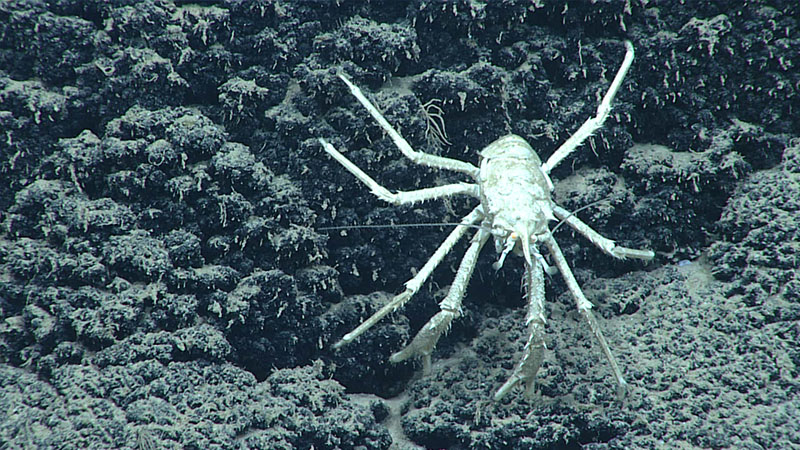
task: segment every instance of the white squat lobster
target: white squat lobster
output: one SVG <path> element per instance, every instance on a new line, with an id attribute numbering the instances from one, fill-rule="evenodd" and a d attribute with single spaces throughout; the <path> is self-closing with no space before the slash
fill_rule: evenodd
<path id="1" fill-rule="evenodd" d="M 541 365 L 545 348 L 544 271 L 550 269 L 538 249 L 538 244 L 544 244 L 575 300 L 579 311 L 587 321 L 612 369 L 617 385 L 617 398 L 623 398 L 627 390 L 627 383 L 591 310 L 592 305 L 582 292 L 548 226 L 550 221 L 558 219 L 565 222 L 610 256 L 622 259 L 629 257 L 649 261 L 655 256 L 652 251 L 622 247 L 595 231 L 568 211 L 554 203 L 550 196 L 554 186 L 549 177 L 550 171 L 603 125 L 611 109 L 611 103 L 635 57 L 632 42 L 625 41 L 626 54 L 623 62 L 597 110 L 596 116 L 589 119 L 543 164 L 532 148 L 521 136 L 509 135 L 497 139 L 480 152 L 480 167 L 461 161 L 415 151 L 349 79 L 339 74 L 352 93 L 393 140 L 402 153 L 415 163 L 435 168 L 452 170 L 470 175 L 475 183 L 458 183 L 411 191 L 392 193 L 375 181 L 323 139 L 318 138 L 325 151 L 371 189 L 373 194 L 392 204 L 405 204 L 462 194 L 472 195 L 480 200 L 480 204 L 464 217 L 414 277 L 405 284 L 406 289 L 333 346 L 338 348 L 354 340 L 388 314 L 403 306 L 417 291 L 469 227 L 480 221 L 480 229 L 473 235 L 447 295 L 439 304 L 440 310 L 418 333 L 408 346 L 391 356 L 391 362 L 399 362 L 415 356 L 421 357 L 426 371 L 430 369 L 430 356 L 440 336 L 448 330 L 453 320 L 462 314 L 461 303 L 480 251 L 489 238 L 493 237 L 496 249 L 501 256 L 494 266 L 499 269 L 510 252 L 523 256 L 525 263 L 524 282 L 528 307 L 526 322 L 529 334 L 522 356 L 512 375 L 496 393 L 493 399 L 500 400 L 518 383 L 524 383 L 527 396 L 533 393 L 536 375 Z"/>

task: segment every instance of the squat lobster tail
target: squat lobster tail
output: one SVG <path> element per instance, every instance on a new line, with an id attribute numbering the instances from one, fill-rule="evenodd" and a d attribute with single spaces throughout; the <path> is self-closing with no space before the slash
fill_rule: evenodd
<path id="1" fill-rule="evenodd" d="M 508 135 L 495 140 L 480 152 L 480 166 L 453 159 L 415 151 L 356 86 L 345 75 L 339 75 L 351 92 L 390 137 L 404 155 L 417 164 L 464 173 L 472 178 L 472 183 L 457 183 L 405 192 L 392 192 L 379 184 L 324 139 L 318 138 L 323 149 L 371 190 L 378 198 L 393 204 L 406 204 L 463 194 L 477 198 L 480 204 L 463 218 L 414 277 L 405 284 L 407 288 L 333 346 L 337 349 L 353 341 L 387 315 L 406 304 L 472 225 L 479 224 L 461 261 L 447 295 L 440 303 L 440 311 L 425 325 L 405 348 L 391 356 L 391 362 L 399 362 L 414 357 L 421 357 L 426 371 L 430 368 L 430 356 L 440 337 L 461 314 L 461 303 L 483 246 L 492 238 L 500 259 L 494 265 L 499 270 L 509 252 L 522 256 L 525 264 L 524 282 L 528 307 L 526 322 L 528 333 L 522 356 L 510 377 L 495 394 L 495 400 L 500 400 L 518 384 L 524 384 L 526 394 L 532 393 L 545 350 L 544 271 L 550 270 L 539 250 L 540 243 L 547 249 L 557 270 L 561 273 L 580 313 L 584 317 L 610 365 L 617 385 L 617 395 L 620 400 L 627 390 L 627 383 L 591 309 L 592 305 L 585 297 L 550 230 L 549 222 L 557 219 L 564 222 L 610 256 L 621 259 L 628 258 L 650 260 L 655 256 L 652 251 L 622 247 L 602 235 L 552 200 L 553 185 L 548 173 L 603 125 L 608 116 L 614 96 L 620 88 L 634 57 L 633 45 L 626 40 L 626 54 L 623 62 L 597 109 L 596 115 L 588 120 L 543 163 L 529 144 L 520 136 Z"/>

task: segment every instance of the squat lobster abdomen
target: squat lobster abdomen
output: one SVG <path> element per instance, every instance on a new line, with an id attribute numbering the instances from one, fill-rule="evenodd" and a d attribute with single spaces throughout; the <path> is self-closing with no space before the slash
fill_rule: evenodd
<path id="1" fill-rule="evenodd" d="M 549 222 L 558 218 L 585 237 L 608 255 L 618 258 L 632 257 L 648 261 L 654 257 L 654 252 L 617 246 L 615 242 L 602 236 L 571 213 L 553 202 L 551 196 L 553 185 L 549 177 L 550 171 L 577 148 L 605 122 L 611 103 L 633 61 L 633 45 L 626 40 L 626 54 L 623 62 L 597 110 L 596 116 L 587 120 L 544 164 L 526 141 L 517 135 L 508 135 L 494 141 L 482 151 L 480 167 L 461 161 L 415 151 L 401 135 L 396 131 L 355 85 L 343 75 L 339 75 L 351 92 L 390 136 L 403 154 L 414 162 L 426 166 L 457 171 L 471 176 L 475 183 L 458 183 L 406 192 L 392 193 L 370 177 L 322 138 L 318 140 L 327 152 L 383 200 L 396 204 L 401 204 L 465 194 L 478 198 L 481 203 L 465 216 L 414 277 L 405 284 L 407 288 L 333 346 L 338 348 L 354 340 L 388 314 L 403 306 L 419 289 L 446 255 L 466 233 L 469 226 L 480 225 L 462 259 L 448 294 L 440 304 L 440 310 L 418 333 L 409 345 L 390 357 L 394 363 L 416 356 L 422 357 L 426 372 L 430 366 L 430 356 L 439 338 L 461 313 L 461 303 L 481 249 L 492 236 L 500 256 L 494 267 L 500 268 L 511 251 L 524 257 L 525 269 L 524 282 L 528 307 L 526 318 L 528 338 L 519 362 L 509 379 L 494 395 L 498 401 L 519 383 L 526 384 L 526 393 L 532 393 L 536 375 L 543 359 L 545 319 L 544 312 L 544 271 L 550 269 L 539 250 L 540 243 L 546 247 L 556 269 L 561 273 L 581 315 L 586 319 L 612 369 L 617 385 L 618 399 L 624 396 L 627 384 L 591 310 L 592 305 L 583 294 L 548 226 Z"/>

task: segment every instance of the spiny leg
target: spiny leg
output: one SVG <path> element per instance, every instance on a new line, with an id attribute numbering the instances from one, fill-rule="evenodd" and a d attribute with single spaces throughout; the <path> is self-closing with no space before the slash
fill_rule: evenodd
<path id="1" fill-rule="evenodd" d="M 528 304 L 528 311 L 526 317 L 526 326 L 528 330 L 528 338 L 524 348 L 523 355 L 511 376 L 495 394 L 494 400 L 499 401 L 516 385 L 521 382 L 526 385 L 525 395 L 531 397 L 534 391 L 536 375 L 541 365 L 546 347 L 544 339 L 545 327 L 544 304 L 545 295 L 543 266 L 536 257 L 533 266 L 526 266 L 525 278 L 526 292 Z"/>
<path id="2" fill-rule="evenodd" d="M 317 138 L 325 151 L 335 159 L 350 172 L 358 178 L 363 183 L 369 187 L 372 193 L 381 199 L 394 205 L 413 203 L 460 194 L 468 194 L 478 198 L 480 190 L 476 184 L 464 183 L 457 183 L 411 191 L 400 191 L 393 193 L 379 184 L 362 170 L 348 159 L 323 138 Z"/>
<path id="3" fill-rule="evenodd" d="M 441 335 L 448 330 L 453 319 L 461 315 L 461 303 L 477 261 L 481 249 L 491 234 L 487 231 L 481 228 L 473 237 L 470 245 L 461 261 L 453 282 L 447 295 L 439 305 L 441 310 L 423 326 L 414 338 L 403 350 L 392 355 L 390 361 L 395 363 L 400 362 L 415 356 L 422 356 L 424 373 L 430 372 L 430 356 Z"/>
<path id="4" fill-rule="evenodd" d="M 553 205 L 553 211 L 557 218 L 565 222 L 571 227 L 577 231 L 605 253 L 613 257 L 621 259 L 630 258 L 634 258 L 649 261 L 653 259 L 655 255 L 653 251 L 629 248 L 616 245 L 614 241 L 603 236 L 577 217 L 567 210 L 557 205 Z"/>
<path id="5" fill-rule="evenodd" d="M 627 391 L 627 384 L 616 360 L 612 353 L 595 317 L 591 311 L 592 305 L 586 298 L 582 291 L 558 245 L 552 236 L 548 236 L 545 242 L 550 252 L 557 267 L 561 273 L 569 290 L 572 294 L 576 302 L 579 311 L 587 321 L 601 348 L 612 368 L 613 373 L 617 383 L 617 399 L 622 401 Z"/>
<path id="6" fill-rule="evenodd" d="M 626 53 L 623 62 L 609 88 L 597 109 L 596 116 L 589 119 L 569 138 L 558 148 L 542 166 L 543 173 L 547 174 L 586 140 L 590 136 L 603 125 L 611 109 L 611 104 L 625 77 L 634 58 L 634 49 L 631 41 L 625 41 Z"/>
<path id="7" fill-rule="evenodd" d="M 366 97 L 358 87 L 342 74 L 337 74 L 346 84 L 349 88 L 352 94 L 365 108 L 369 113 L 391 137 L 395 144 L 405 156 L 415 163 L 436 168 L 452 170 L 468 174 L 477 179 L 479 169 L 470 163 L 454 159 L 442 157 L 421 152 L 415 151 L 399 132 L 394 129 L 378 110 Z"/>
<path id="8" fill-rule="evenodd" d="M 440 245 L 431 257 L 412 279 L 407 282 L 405 291 L 392 298 L 388 303 L 335 344 L 333 348 L 337 349 L 351 342 L 373 326 L 385 316 L 403 306 L 419 289 L 460 238 L 464 235 L 469 227 L 483 217 L 481 208 L 477 207 L 461 220 L 460 225 L 456 227 Z"/>

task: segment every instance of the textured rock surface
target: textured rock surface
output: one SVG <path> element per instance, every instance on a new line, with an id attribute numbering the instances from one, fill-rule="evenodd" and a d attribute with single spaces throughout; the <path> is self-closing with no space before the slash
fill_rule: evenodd
<path id="1" fill-rule="evenodd" d="M 765 448 L 800 446 L 800 351 L 800 302 L 798 214 L 800 146 L 797 6 L 794 1 L 718 2 L 703 6 L 671 1 L 528 2 L 412 1 L 107 2 L 12 0 L 0 4 L 0 415 L 0 447 L 6 448 L 439 448 Z M 339 352 L 330 345 L 384 303 L 424 263 L 447 232 L 434 227 L 317 231 L 328 226 L 455 221 L 471 209 L 474 200 L 463 198 L 398 208 L 384 205 L 323 152 L 315 138 L 323 136 L 389 189 L 408 190 L 461 180 L 458 175 L 417 167 L 405 159 L 335 76 L 347 72 L 417 149 L 476 163 L 479 150 L 504 133 L 524 135 L 544 159 L 592 114 L 623 57 L 622 39 L 631 39 L 638 53 L 605 128 L 553 172 L 556 202 L 571 210 L 596 202 L 578 216 L 623 245 L 653 248 L 658 256 L 650 266 L 612 260 L 562 226 L 556 234 L 633 387 L 627 403 L 616 405 L 609 369 L 558 277 L 547 280 L 548 348 L 535 399 L 512 395 L 497 404 L 489 399 L 513 368 L 524 341 L 521 263 L 514 257 L 495 273 L 491 246 L 484 251 L 464 302 L 465 312 L 434 352 L 432 373 L 422 378 L 414 364 L 390 365 L 388 359 L 437 311 L 465 246 L 458 246 L 409 305 Z M 439 105 L 450 145 L 433 136 L 424 105 Z"/>

